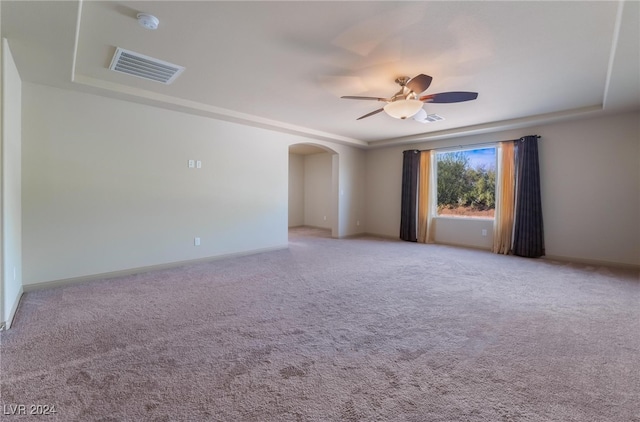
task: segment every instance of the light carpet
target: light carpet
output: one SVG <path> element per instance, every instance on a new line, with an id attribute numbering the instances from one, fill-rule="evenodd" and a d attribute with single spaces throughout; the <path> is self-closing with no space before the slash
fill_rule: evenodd
<path id="1" fill-rule="evenodd" d="M 496 255 L 487 252 L 366 237 L 340 240 L 328 238 L 325 232 L 303 228 L 291 231 L 289 249 L 31 292 L 22 298 L 14 328 L 0 334 L 1 401 L 4 421 L 559 421 L 640 421 L 640 284 L 638 272 Z M 55 405 L 56 414 L 48 416 L 10 415 L 13 406 Z"/>

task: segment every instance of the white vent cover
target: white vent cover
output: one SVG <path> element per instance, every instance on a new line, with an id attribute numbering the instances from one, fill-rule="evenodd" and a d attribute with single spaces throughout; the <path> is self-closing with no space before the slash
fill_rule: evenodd
<path id="1" fill-rule="evenodd" d="M 427 114 L 425 110 L 421 109 L 413 118 L 413 119 L 419 122 L 424 123 L 430 123 L 444 120 L 444 117 L 441 116 L 436 114 Z"/>
<path id="2" fill-rule="evenodd" d="M 183 72 L 185 68 L 180 66 L 118 47 L 110 64 L 109 69 L 115 71 L 166 84 L 170 84 Z"/>
<path id="3" fill-rule="evenodd" d="M 433 122 L 445 120 L 443 119 L 445 118 L 436 114 L 428 114 L 425 122 Z"/>

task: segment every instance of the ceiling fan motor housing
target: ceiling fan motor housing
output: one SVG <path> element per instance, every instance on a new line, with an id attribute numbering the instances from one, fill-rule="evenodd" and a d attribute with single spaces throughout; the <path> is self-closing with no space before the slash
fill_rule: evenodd
<path id="1" fill-rule="evenodd" d="M 404 88 L 407 83 L 408 83 L 411 78 L 410 78 L 406 76 L 402 76 L 397 78 L 396 77 L 395 82 Z"/>

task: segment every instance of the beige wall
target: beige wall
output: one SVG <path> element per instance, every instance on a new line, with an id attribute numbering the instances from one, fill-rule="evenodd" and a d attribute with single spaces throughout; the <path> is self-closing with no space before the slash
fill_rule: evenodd
<path id="1" fill-rule="evenodd" d="M 2 177 L 2 295 L 3 301 L 1 320 L 9 326 L 13 318 L 22 290 L 22 235 L 21 166 L 21 122 L 22 118 L 21 95 L 21 80 L 6 39 L 2 39 Z"/>
<path id="2" fill-rule="evenodd" d="M 365 191 L 365 151 L 340 145 L 315 141 L 314 143 L 331 150 L 332 152 L 308 155 L 304 157 L 304 170 L 305 188 L 303 193 L 305 206 L 303 224 L 318 227 L 331 228 L 333 237 L 345 237 L 364 233 L 365 205 L 364 201 Z M 290 196 L 290 200 L 298 201 L 299 199 Z M 323 220 L 326 214 L 327 220 Z"/>
<path id="3" fill-rule="evenodd" d="M 295 141 L 289 136 L 278 133 L 117 100 L 25 83 L 23 87 L 23 250 L 25 284 L 31 284 L 215 256 L 287 246 L 287 221 L 288 143 Z M 186 165 L 189 159 L 202 161 L 202 169 L 191 169 Z M 201 237 L 201 246 L 194 246 L 195 236 Z"/>
<path id="4" fill-rule="evenodd" d="M 640 265 L 640 113 L 629 113 L 621 115 L 541 127 L 538 133 L 543 136 L 540 145 L 541 182 L 547 255 L 554 256 Z"/>
<path id="5" fill-rule="evenodd" d="M 436 217 L 434 220 L 434 232 L 437 243 L 470 247 L 491 250 L 493 242 L 493 220 L 481 219 L 463 219 L 448 217 Z M 483 230 L 487 233 L 483 236 Z"/>
<path id="6" fill-rule="evenodd" d="M 406 149 L 422 149 L 464 145 L 512 139 L 531 134 L 542 135 L 539 145 L 542 195 L 547 255 L 583 261 L 599 261 L 640 266 L 640 114 L 635 112 L 539 126 L 530 128 L 389 148 L 367 151 L 366 166 L 366 186 L 367 232 L 380 235 L 397 237 L 399 233 L 402 151 Z M 437 220 L 436 241 L 483 247 L 484 239 L 478 239 L 481 222 L 468 227 L 468 223 L 453 224 L 448 220 L 443 224 Z"/>
<path id="7" fill-rule="evenodd" d="M 363 198 L 354 193 L 362 192 L 364 184 L 364 151 L 347 146 L 97 96 L 26 83 L 23 87 L 23 249 L 25 286 L 170 263 L 287 246 L 289 165 L 289 144 L 312 143 L 332 150 L 329 180 L 332 198 L 326 215 L 333 218 L 336 238 L 353 234 L 359 229 L 354 222 L 363 214 Z M 188 159 L 202 160 L 202 169 L 188 169 Z M 195 236 L 201 237 L 201 246 L 194 246 Z M 350 199 L 340 201 L 337 190 Z"/>
<path id="8" fill-rule="evenodd" d="M 327 228 L 331 228 L 334 220 L 336 216 L 332 209 L 333 202 L 332 197 L 332 155 L 328 153 L 318 153 L 304 156 L 304 225 L 315 227 Z"/>
<path id="9" fill-rule="evenodd" d="M 329 155 L 331 166 L 327 218 L 336 221 L 338 238 L 364 232 L 397 237 L 399 228 L 401 169 L 401 147 L 365 151 L 349 147 L 92 95 L 24 83 L 22 101 L 22 232 L 23 281 L 25 285 L 195 259 L 287 246 L 289 163 L 288 145 L 307 141 L 333 149 L 337 154 Z M 551 256 L 639 265 L 640 247 L 640 139 L 637 113 L 618 115 L 430 143 L 432 147 L 470 144 L 516 138 L 529 134 L 541 134 L 540 151 L 547 254 Z M 490 236 L 481 237 L 481 227 L 436 223 L 437 241 L 486 248 Z M 187 169 L 188 159 L 202 160 L 202 169 Z M 195 236 L 201 237 L 202 246 L 192 246 Z M 410 147 L 425 149 L 428 144 L 417 144 Z"/>
<path id="10" fill-rule="evenodd" d="M 289 154 L 289 191 L 288 196 L 289 200 L 288 209 L 288 226 L 291 227 L 303 226 L 304 224 L 304 156 L 297 154 Z"/>
<path id="11" fill-rule="evenodd" d="M 366 232 L 365 227 L 365 187 L 368 183 L 365 177 L 366 161 L 366 155 L 364 151 L 353 149 L 341 153 L 339 159 L 340 179 L 339 190 L 338 194 L 340 215 L 345 217 L 340 219 L 340 227 L 341 237 L 355 235 Z"/>

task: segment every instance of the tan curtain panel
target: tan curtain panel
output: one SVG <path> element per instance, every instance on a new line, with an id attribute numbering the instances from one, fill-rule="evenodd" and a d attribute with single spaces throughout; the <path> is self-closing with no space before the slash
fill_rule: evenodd
<path id="1" fill-rule="evenodd" d="M 433 152 L 429 151 L 421 151 L 420 157 L 418 199 L 418 237 L 417 241 L 420 243 L 434 243 L 433 235 L 432 212 L 433 206 L 431 198 L 432 198 L 433 183 L 434 179 L 432 162 Z"/>
<path id="2" fill-rule="evenodd" d="M 494 227 L 493 247 L 492 252 L 499 254 L 508 254 L 511 249 L 515 207 L 515 165 L 514 144 L 511 140 L 507 142 L 501 142 L 498 149 L 500 164 L 500 170 L 499 179 L 497 184 L 498 190 Z"/>

